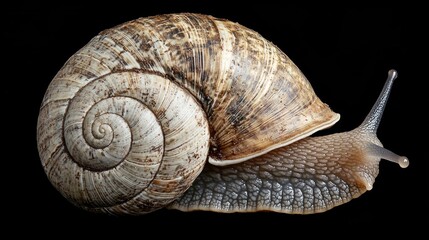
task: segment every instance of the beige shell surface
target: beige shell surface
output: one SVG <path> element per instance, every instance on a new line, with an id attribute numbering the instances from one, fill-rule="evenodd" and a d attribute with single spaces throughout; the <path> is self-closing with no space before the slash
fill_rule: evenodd
<path id="1" fill-rule="evenodd" d="M 331 126 L 339 119 L 339 115 L 332 112 L 315 94 L 310 84 L 302 73 L 288 57 L 274 45 L 255 32 L 236 23 L 203 15 L 189 14 L 173 14 L 137 19 L 101 33 L 99 41 L 106 45 L 117 45 L 117 52 L 108 53 L 116 58 L 124 59 L 120 65 L 109 66 L 113 69 L 131 68 L 125 56 L 129 56 L 138 67 L 164 74 L 177 83 L 191 92 L 200 102 L 208 117 L 211 135 L 210 162 L 217 165 L 225 165 L 246 160 L 305 137 L 320 129 Z"/>
<path id="2" fill-rule="evenodd" d="M 292 61 L 274 45 L 255 32 L 236 23 L 204 15 L 190 14 L 172 14 L 138 19 L 118 26 L 103 32 L 90 44 L 94 45 L 87 54 L 98 58 L 100 53 L 110 58 L 102 59 L 102 63 L 108 67 L 110 71 L 133 68 L 143 69 L 164 75 L 188 90 L 199 100 L 208 117 L 211 135 L 211 145 L 210 154 L 212 163 L 222 165 L 239 162 L 306 137 L 316 131 L 330 126 L 339 120 L 339 115 L 331 111 L 315 94 L 309 82 Z M 111 59 L 119 59 L 112 63 Z"/>
<path id="3" fill-rule="evenodd" d="M 184 192 L 201 171 L 209 155 L 211 164 L 226 165 L 245 160 L 298 140 L 318 130 L 332 125 L 339 119 L 339 115 L 331 111 L 315 94 L 309 82 L 289 58 L 275 46 L 255 32 L 233 22 L 208 16 L 195 14 L 171 14 L 137 19 L 101 32 L 69 59 L 50 84 L 41 107 L 38 124 L 38 146 L 42 163 L 52 183 L 67 198 L 75 204 L 87 209 L 117 213 L 125 212 L 135 214 L 152 211 L 169 203 Z"/>

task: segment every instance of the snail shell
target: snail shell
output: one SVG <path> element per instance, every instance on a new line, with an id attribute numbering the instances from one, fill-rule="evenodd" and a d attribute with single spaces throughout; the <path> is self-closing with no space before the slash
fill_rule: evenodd
<path id="1" fill-rule="evenodd" d="M 42 164 L 52 184 L 71 202 L 85 209 L 119 214 L 124 213 L 139 214 L 153 211 L 167 205 L 182 195 L 201 172 L 207 160 L 213 165 L 228 165 L 245 161 L 303 138 L 338 121 L 339 115 L 331 111 L 315 94 L 310 84 L 302 73 L 284 53 L 257 33 L 238 24 L 209 16 L 194 14 L 172 14 L 137 19 L 101 32 L 69 59 L 51 82 L 43 100 L 38 121 L 38 147 Z"/>

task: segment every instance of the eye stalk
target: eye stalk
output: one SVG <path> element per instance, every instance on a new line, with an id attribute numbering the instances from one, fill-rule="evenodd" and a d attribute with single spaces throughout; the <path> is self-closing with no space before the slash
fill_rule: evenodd
<path id="1" fill-rule="evenodd" d="M 380 123 L 388 98 L 389 97 L 394 80 L 396 79 L 398 75 L 397 71 L 392 69 L 393 70 L 389 70 L 387 79 L 385 84 L 377 100 L 369 113 L 363 122 L 357 129 L 366 134 L 368 134 L 376 138 L 376 132 Z M 377 157 L 397 163 L 403 168 L 409 167 L 409 161 L 407 157 L 397 155 L 391 151 L 373 143 L 369 143 L 368 150 L 371 155 Z"/>
<path id="2" fill-rule="evenodd" d="M 370 154 L 377 157 L 393 162 L 399 164 L 401 168 L 406 168 L 409 166 L 409 162 L 408 158 L 404 156 L 400 156 L 396 154 L 389 150 L 375 144 L 370 144 L 368 148 Z"/>

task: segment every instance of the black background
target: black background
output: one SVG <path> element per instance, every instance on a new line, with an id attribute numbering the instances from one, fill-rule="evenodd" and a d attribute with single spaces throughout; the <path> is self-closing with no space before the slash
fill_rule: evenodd
<path id="1" fill-rule="evenodd" d="M 427 133 L 423 114 L 412 109 L 428 109 L 423 106 L 425 96 L 419 93 L 421 84 L 427 79 L 419 66 L 422 62 L 416 56 L 424 57 L 418 33 L 427 30 L 427 26 L 419 29 L 418 24 L 423 22 L 418 13 L 398 8 L 323 10 L 282 6 L 264 1 L 257 4 L 247 3 L 236 7 L 218 2 L 188 1 L 173 2 L 147 1 L 136 4 L 121 1 L 114 4 L 102 3 L 98 6 L 57 4 L 41 5 L 36 3 L 3 9 L 4 27 L 2 31 L 3 53 L 7 56 L 2 71 L 6 74 L 2 82 L 6 83 L 2 96 L 7 119 L 5 158 L 1 159 L 7 164 L 2 173 L 4 193 L 2 197 L 9 224 L 17 226 L 43 226 L 29 232 L 51 236 L 49 229 L 53 228 L 71 235 L 81 236 L 85 231 L 99 236 L 105 234 L 135 234 L 144 238 L 146 230 L 162 226 L 157 234 L 189 237 L 195 234 L 194 226 L 204 231 L 205 236 L 235 236 L 242 237 L 259 233 L 268 238 L 276 236 L 287 239 L 291 233 L 306 236 L 316 233 L 320 237 L 342 236 L 341 232 L 346 231 L 350 236 L 375 229 L 385 234 L 398 232 L 417 233 L 428 221 L 428 200 L 423 196 L 428 193 L 427 156 L 423 155 L 423 141 L 416 140 Z M 161 210 L 141 217 L 115 217 L 89 213 L 75 207 L 65 200 L 51 185 L 45 175 L 38 156 L 36 140 L 36 124 L 39 107 L 48 84 L 67 59 L 100 31 L 135 18 L 174 12 L 193 12 L 209 14 L 234 21 L 255 30 L 278 46 L 290 57 L 309 79 L 319 97 L 335 111 L 341 114 L 342 118 L 335 126 L 318 134 L 323 134 L 348 130 L 357 126 L 367 114 L 383 85 L 389 69 L 395 68 L 399 74 L 378 132 L 379 138 L 387 148 L 399 154 L 408 156 L 411 162 L 409 168 L 405 169 L 386 161 L 380 162 L 380 172 L 373 189 L 357 199 L 324 213 L 304 216 L 273 213 L 224 214 L 205 212 L 184 213 L 172 210 Z M 24 228 L 16 234 L 28 233 Z"/>

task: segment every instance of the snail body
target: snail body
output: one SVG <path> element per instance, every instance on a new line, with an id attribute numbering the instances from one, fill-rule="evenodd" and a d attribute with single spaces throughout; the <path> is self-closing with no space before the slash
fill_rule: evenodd
<path id="1" fill-rule="evenodd" d="M 408 160 L 384 149 L 375 134 L 396 73 L 393 69 L 377 102 L 361 126 L 352 131 L 319 137 L 307 137 L 316 131 L 332 126 L 340 117 L 317 97 L 305 76 L 283 52 L 255 32 L 236 23 L 204 15 L 192 14 L 170 14 L 137 19 L 101 32 L 69 59 L 52 81 L 43 99 L 38 121 L 38 148 L 43 167 L 53 185 L 72 203 L 87 210 L 117 214 L 143 214 L 165 207 L 186 211 L 203 210 L 226 212 L 242 212 L 266 210 L 290 213 L 310 213 L 321 212 L 348 201 L 371 189 L 378 172 L 378 163 L 381 158 L 395 161 L 406 167 Z"/>

